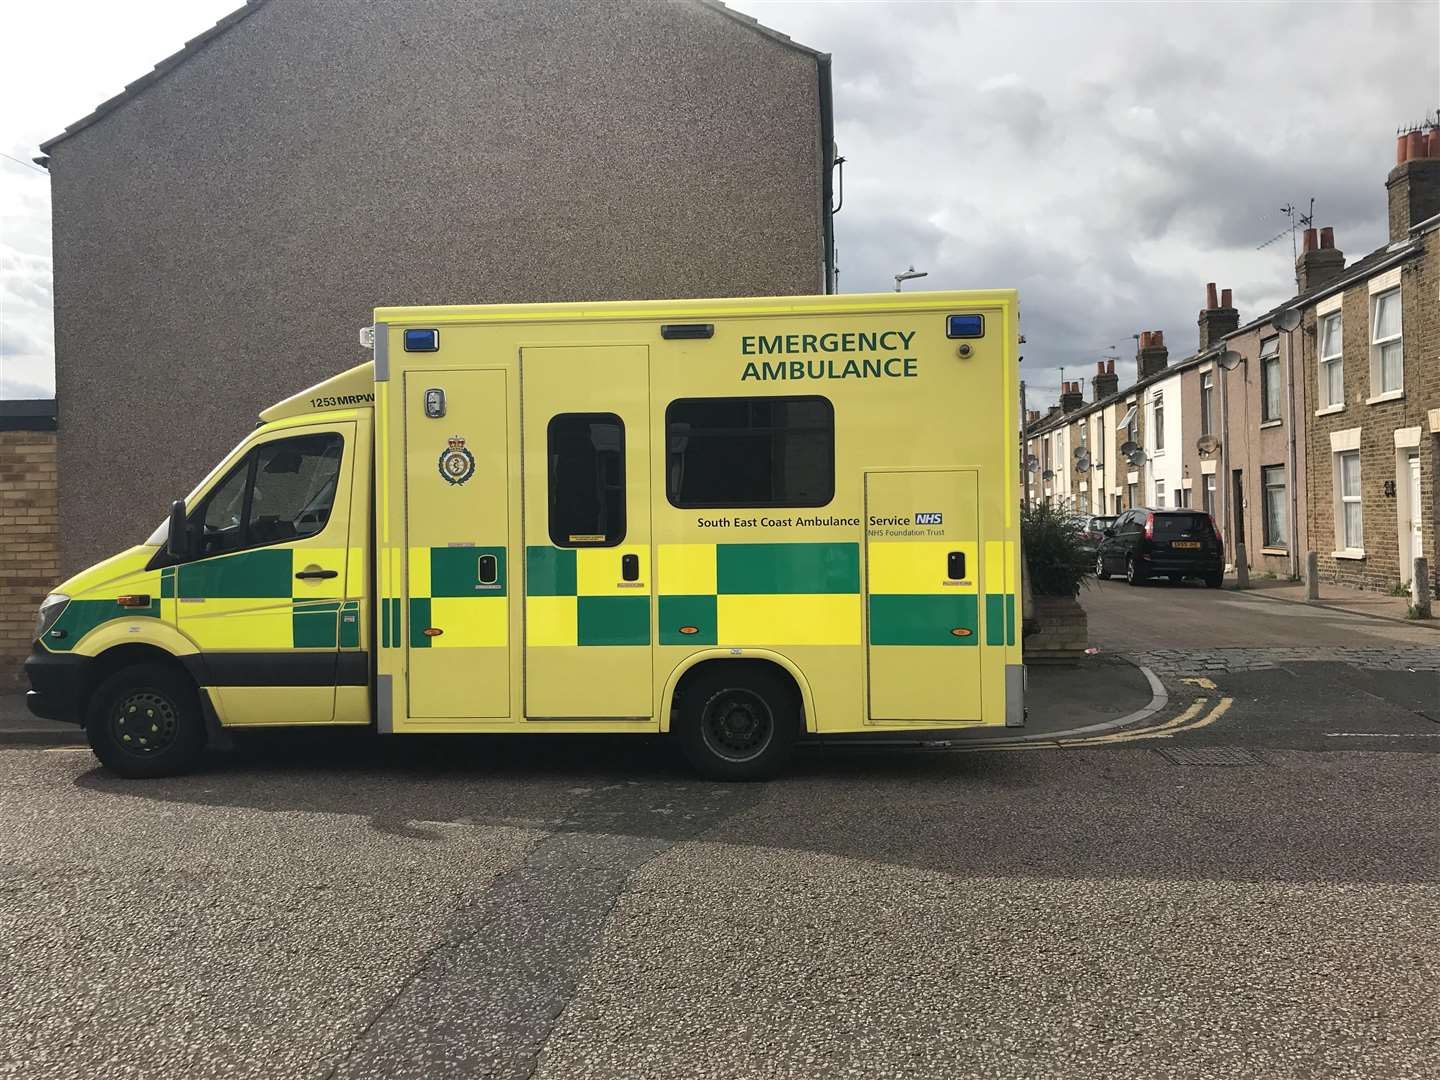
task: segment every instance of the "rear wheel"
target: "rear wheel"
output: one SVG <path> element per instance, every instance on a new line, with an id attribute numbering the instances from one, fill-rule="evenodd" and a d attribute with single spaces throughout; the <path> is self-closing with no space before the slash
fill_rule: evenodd
<path id="1" fill-rule="evenodd" d="M 1105 567 L 1103 556 L 1097 553 L 1094 572 L 1095 577 L 1100 580 L 1108 580 L 1111 576 Z"/>
<path id="2" fill-rule="evenodd" d="M 109 769 L 127 778 L 147 778 L 174 775 L 191 769 L 205 746 L 205 729 L 196 689 L 182 673 L 160 664 L 145 664 L 121 669 L 102 682 L 92 696 L 86 724 L 87 737 L 97 758 Z"/>
<path id="3" fill-rule="evenodd" d="M 790 759 L 799 723 L 795 687 L 790 680 L 771 668 L 743 663 L 720 662 L 703 669 L 685 686 L 678 732 L 685 755 L 695 770 L 712 779 L 733 781 L 764 779 L 776 775 Z"/>
<path id="4" fill-rule="evenodd" d="M 1139 586 L 1143 584 L 1145 580 L 1144 573 L 1137 565 L 1133 556 L 1127 556 L 1126 563 L 1126 579 L 1128 584 L 1132 586 Z"/>
<path id="5" fill-rule="evenodd" d="M 1218 589 L 1222 587 L 1223 583 L 1223 572 L 1206 575 L 1204 582 L 1207 588 Z"/>

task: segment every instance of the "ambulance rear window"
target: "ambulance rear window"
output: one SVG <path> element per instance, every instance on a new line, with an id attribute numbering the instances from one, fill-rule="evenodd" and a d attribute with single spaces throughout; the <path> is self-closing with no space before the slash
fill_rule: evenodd
<path id="1" fill-rule="evenodd" d="M 667 499 L 677 508 L 737 508 L 816 507 L 830 503 L 834 493 L 834 411 L 830 400 L 819 396 L 686 399 L 673 401 L 667 408 Z"/>

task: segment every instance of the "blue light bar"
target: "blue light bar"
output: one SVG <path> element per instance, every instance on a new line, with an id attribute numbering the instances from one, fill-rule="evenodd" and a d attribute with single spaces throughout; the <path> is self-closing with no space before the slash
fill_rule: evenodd
<path id="1" fill-rule="evenodd" d="M 438 329 L 405 329 L 404 334 L 403 345 L 405 352 L 431 352 L 438 351 Z"/>
<path id="2" fill-rule="evenodd" d="M 984 316 L 976 314 L 968 315 L 950 315 L 947 319 L 947 338 L 978 338 L 984 336 Z"/>

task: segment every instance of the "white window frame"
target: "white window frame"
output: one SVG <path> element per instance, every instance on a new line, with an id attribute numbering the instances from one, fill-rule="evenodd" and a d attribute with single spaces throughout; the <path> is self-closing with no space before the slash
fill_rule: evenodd
<path id="1" fill-rule="evenodd" d="M 1343 317 L 1339 309 L 1319 316 L 1317 352 L 1319 377 L 1318 398 L 1320 405 L 1319 414 L 1342 410 L 1345 404 L 1344 380 Z M 1332 344 L 1335 351 L 1326 353 L 1327 329 L 1333 326 L 1334 330 Z M 1338 381 L 1338 396 L 1331 396 L 1331 381 Z"/>
<path id="2" fill-rule="evenodd" d="M 1369 296 L 1370 330 L 1370 381 L 1371 395 L 1367 403 L 1391 400 L 1404 395 L 1403 310 L 1401 291 L 1398 280 L 1394 287 L 1378 290 Z M 1383 337 L 1379 336 L 1378 315 L 1381 303 L 1393 297 L 1399 317 L 1399 326 L 1394 334 Z M 1398 380 L 1395 386 L 1385 386 L 1383 356 L 1385 347 L 1398 345 Z"/>
<path id="3" fill-rule="evenodd" d="M 1284 387 L 1279 355 L 1279 339 L 1277 335 L 1262 341 L 1258 358 L 1260 389 L 1260 409 L 1262 425 L 1279 424 L 1282 420 Z M 1269 390 L 1272 380 L 1276 388 L 1275 399 L 1276 412 L 1272 415 L 1268 412 L 1269 398 Z"/>
<path id="4" fill-rule="evenodd" d="M 1200 379 L 1200 426 L 1202 435 L 1213 434 L 1214 424 L 1213 406 L 1214 398 L 1214 380 L 1212 371 L 1201 372 Z"/>
<path id="5" fill-rule="evenodd" d="M 1288 524 L 1287 519 L 1288 479 L 1284 465 L 1261 466 L 1262 509 L 1262 539 L 1264 548 L 1288 550 Z M 1279 501 L 1272 514 L 1271 494 L 1278 491 Z M 1271 478 L 1278 474 L 1280 481 L 1276 484 Z"/>
<path id="6" fill-rule="evenodd" d="M 1214 473 L 1207 473 L 1203 475 L 1202 508 L 1207 514 L 1213 517 L 1217 512 L 1218 508 L 1217 503 L 1218 484 Z"/>
<path id="7" fill-rule="evenodd" d="M 1164 421 L 1164 402 L 1162 393 L 1157 391 L 1152 398 L 1151 410 L 1152 444 L 1152 455 L 1162 455 L 1165 450 Z"/>
<path id="8" fill-rule="evenodd" d="M 1362 465 L 1359 448 L 1338 450 L 1333 451 L 1334 467 L 1334 500 L 1336 556 L 1355 558 L 1364 556 L 1364 529 L 1362 495 L 1363 487 Z M 1344 487 L 1345 462 L 1348 458 L 1355 461 L 1355 494 L 1347 494 Z M 1351 538 L 1347 525 L 1347 506 L 1358 506 L 1357 536 Z"/>
<path id="9" fill-rule="evenodd" d="M 1166 509 L 1166 488 L 1165 481 L 1157 479 L 1154 484 L 1155 490 L 1155 509 Z"/>

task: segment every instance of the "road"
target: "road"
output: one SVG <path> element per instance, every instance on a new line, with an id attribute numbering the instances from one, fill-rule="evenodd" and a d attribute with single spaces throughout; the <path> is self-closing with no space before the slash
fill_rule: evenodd
<path id="1" fill-rule="evenodd" d="M 285 740 L 219 759 L 198 776 L 148 783 L 120 782 L 72 747 L 0 746 L 0 1077 L 587 1077 L 937 1077 L 1432 1077 L 1440 1044 L 1440 739 L 1327 737 L 1347 725 L 1421 736 L 1440 731 L 1424 695 L 1437 676 L 1403 666 L 1440 635 L 1396 624 L 1357 625 L 1231 594 L 1104 585 L 1085 595 L 1096 642 L 1165 663 L 1171 706 L 1137 727 L 1048 744 L 964 752 L 815 751 L 774 784 L 725 786 L 694 781 L 655 741 L 461 741 L 451 743 Z M 1214 768 L 1175 762 L 1188 749 L 1244 751 L 1250 765 Z"/>

